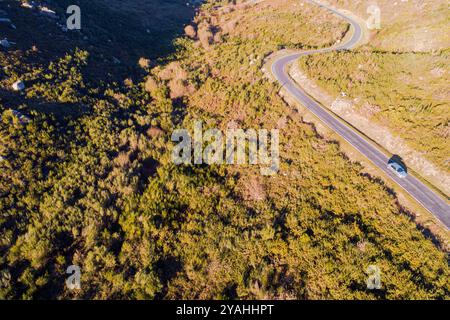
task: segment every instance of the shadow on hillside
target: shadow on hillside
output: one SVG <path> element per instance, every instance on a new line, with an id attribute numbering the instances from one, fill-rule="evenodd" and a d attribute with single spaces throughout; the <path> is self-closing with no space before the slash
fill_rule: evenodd
<path id="1" fill-rule="evenodd" d="M 91 64 L 88 70 L 90 75 L 98 80 L 121 79 L 134 74 L 138 68 L 138 61 L 141 56 L 153 60 L 167 56 L 175 50 L 173 40 L 182 35 L 185 25 L 192 21 L 196 10 L 191 6 L 185 5 L 190 1 L 182 0 L 130 0 L 126 1 L 114 0 L 47 0 L 46 2 L 50 8 L 56 11 L 58 18 L 54 19 L 41 15 L 39 11 L 20 7 L 20 3 L 13 0 L 0 1 L 0 9 L 4 10 L 16 27 L 16 30 L 6 25 L 0 25 L 0 38 L 6 38 L 16 43 L 11 50 L 29 51 L 34 45 L 39 51 L 39 58 L 41 63 L 50 62 L 72 51 L 77 47 L 87 51 L 91 54 Z M 69 5 L 78 5 L 81 9 L 81 30 L 64 32 L 61 27 L 66 24 L 66 10 Z"/>
<path id="2" fill-rule="evenodd" d="M 427 238 L 432 241 L 432 242 L 435 246 L 441 250 L 445 250 L 445 244 L 428 226 L 423 224 L 418 221 L 417 220 L 417 215 L 402 205 L 397 200 L 397 204 L 400 209 L 402 213 L 409 217 L 416 225 L 416 228 Z"/>
<path id="3" fill-rule="evenodd" d="M 48 114 L 53 116 L 62 123 L 68 122 L 76 119 L 82 116 L 82 114 L 89 111 L 89 107 L 78 104 L 66 103 L 50 102 L 43 99 L 32 98 L 28 98 L 21 94 L 16 92 L 10 91 L 0 88 L 0 103 L 7 109 L 18 110 L 28 117 L 30 117 L 30 111 L 36 111 L 42 113 Z M 29 107 L 24 110 L 22 105 L 26 105 Z M 0 110 L 1 115 L 2 110 Z"/>

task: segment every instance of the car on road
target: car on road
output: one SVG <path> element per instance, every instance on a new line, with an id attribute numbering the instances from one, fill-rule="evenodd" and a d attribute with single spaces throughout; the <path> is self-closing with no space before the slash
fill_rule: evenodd
<path id="1" fill-rule="evenodd" d="M 398 177 L 403 178 L 407 177 L 408 174 L 405 168 L 400 164 L 396 162 L 389 162 L 388 164 L 388 168 L 395 173 Z"/>

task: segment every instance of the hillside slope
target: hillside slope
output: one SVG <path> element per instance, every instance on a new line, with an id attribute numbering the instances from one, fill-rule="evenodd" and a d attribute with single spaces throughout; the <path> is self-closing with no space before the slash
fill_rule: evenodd
<path id="1" fill-rule="evenodd" d="M 448 48 L 449 40 L 448 32 L 443 31 L 448 29 L 449 19 L 449 14 L 448 1 L 442 0 L 400 0 L 396 1 L 386 0 L 330 0 L 327 2 L 340 8 L 347 9 L 364 18 L 369 18 L 368 8 L 372 5 L 376 5 L 380 8 L 381 28 L 373 33 L 371 43 L 376 47 L 382 50 L 390 51 L 409 52 L 429 52 L 433 50 L 442 50 Z"/>
<path id="2" fill-rule="evenodd" d="M 247 4 L 211 0 L 204 5 L 186 30 L 188 35 L 176 39 L 174 54 L 146 67 L 147 74 L 142 78 L 138 72 L 122 83 L 91 81 L 90 68 L 97 67 L 88 48 L 71 50 L 39 63 L 39 53 L 2 53 L 0 64 L 4 71 L 1 82 L 0 165 L 0 297 L 6 299 L 405 299 L 448 299 L 450 295 L 448 256 L 440 239 L 415 223 L 411 213 L 400 206 L 394 193 L 379 180 L 365 173 L 360 165 L 349 160 L 336 143 L 321 136 L 295 112 L 291 112 L 277 93 L 279 88 L 264 78 L 261 68 L 265 56 L 283 47 L 310 48 L 329 46 L 346 35 L 347 26 L 339 19 L 315 6 L 293 0 L 273 0 Z M 230 127 L 280 129 L 280 172 L 274 176 L 261 176 L 258 165 L 175 165 L 171 158 L 172 149 L 171 134 L 176 129 L 185 128 L 192 131 L 193 123 L 202 119 L 204 127 L 224 129 Z M 81 290 L 70 290 L 65 284 L 69 265 L 78 265 L 82 273 Z M 369 265 L 377 265 L 382 275 L 382 289 L 368 290 L 366 284 Z M 23 79 L 26 88 L 20 92 L 12 91 L 11 84 L 18 78 Z"/>
<path id="3" fill-rule="evenodd" d="M 446 1 L 411 1 L 393 2 L 379 1 L 383 22 L 381 30 L 372 32 L 372 39 L 369 45 L 351 52 L 340 52 L 306 57 L 299 62 L 300 69 L 312 80 L 325 90 L 335 103 L 329 106 L 341 116 L 368 135 L 393 154 L 397 154 L 404 159 L 405 163 L 448 195 L 450 178 L 450 147 L 448 141 L 450 126 L 449 110 L 450 106 L 450 97 L 447 90 L 449 78 L 448 71 L 450 67 L 449 50 L 450 43 L 447 33 L 441 31 L 448 29 L 450 13 L 446 7 Z M 362 11 L 372 2 L 368 1 L 334 1 L 338 5 L 357 11 L 363 17 L 368 15 Z M 373 128 L 366 130 L 367 122 L 375 124 Z M 417 37 L 412 39 L 410 33 L 412 29 Z"/>

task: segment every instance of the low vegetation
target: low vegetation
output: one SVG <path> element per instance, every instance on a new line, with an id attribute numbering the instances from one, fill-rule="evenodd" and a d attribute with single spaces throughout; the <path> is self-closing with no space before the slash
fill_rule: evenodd
<path id="1" fill-rule="evenodd" d="M 282 47 L 308 48 L 329 45 L 344 35 L 348 27 L 339 20 L 316 7 L 296 0 L 273 0 L 252 6 L 222 1 L 207 1 L 186 35 L 175 42 L 177 50 L 168 63 L 153 65 L 145 77 L 122 85 L 111 83 L 99 88 L 85 78 L 84 72 L 91 62 L 87 51 L 74 49 L 47 65 L 28 65 L 19 54 L 11 58 L 1 53 L 0 65 L 9 69 L 0 83 L 2 119 L 0 124 L 1 154 L 5 159 L 0 164 L 0 297 L 27 299 L 35 298 L 198 299 L 268 298 L 329 299 L 398 299 L 403 298 L 448 299 L 450 287 L 447 254 L 440 249 L 437 241 L 421 232 L 385 185 L 364 173 L 359 165 L 350 161 L 340 152 L 337 144 L 326 140 L 287 107 L 277 93 L 278 87 L 264 78 L 260 68 L 265 55 Z M 261 177 L 257 166 L 177 166 L 172 163 L 170 135 L 175 128 L 191 128 L 194 120 L 203 120 L 206 127 L 280 128 L 281 171 L 274 177 Z M 65 285 L 66 268 L 73 264 L 82 267 L 81 290 L 70 291 Z M 382 289 L 370 291 L 366 286 L 368 265 L 377 265 L 382 273 Z M 18 124 L 6 110 L 15 108 L 32 118 L 28 124 Z M 27 86 L 23 95 L 9 91 L 10 81 L 21 77 Z M 313 23 L 314 18 L 325 23 Z"/>
<path id="2" fill-rule="evenodd" d="M 411 148 L 420 152 L 444 171 L 448 171 L 450 162 L 450 146 L 448 142 L 450 131 L 450 119 L 448 111 L 450 107 L 450 98 L 447 88 L 449 81 L 448 67 L 450 63 L 450 58 L 448 50 L 437 53 L 395 53 L 375 51 L 369 48 L 357 51 L 332 53 L 305 57 L 300 60 L 300 68 L 305 70 L 308 77 L 314 80 L 321 86 L 327 89 L 330 94 L 339 97 L 343 92 L 366 117 L 387 127 L 394 133 L 402 137 Z"/>
<path id="3" fill-rule="evenodd" d="M 448 29 L 449 18 L 448 7 L 448 2 L 444 0 L 401 0 L 397 1 L 387 0 L 379 0 L 375 1 L 367 0 L 331 0 L 327 2 L 339 8 L 348 9 L 364 19 L 369 18 L 369 14 L 367 10 L 370 5 L 377 5 L 380 9 L 380 15 L 381 29 L 372 31 L 371 43 L 376 47 L 383 51 L 406 52 L 429 52 L 434 50 L 439 51 L 448 48 L 448 35 L 444 30 Z"/>
<path id="4" fill-rule="evenodd" d="M 448 25 L 448 10 L 446 1 L 417 1 L 394 2 L 388 1 L 377 1 L 381 14 L 381 29 L 372 31 L 370 44 L 358 50 L 328 53 L 300 58 L 299 65 L 306 75 L 333 96 L 337 97 L 344 94 L 365 117 L 386 127 L 395 135 L 401 137 L 411 149 L 417 151 L 443 171 L 449 173 L 450 147 L 448 143 L 450 128 L 450 119 L 448 113 L 450 102 L 448 91 L 450 57 L 446 33 L 442 32 Z M 363 17 L 367 16 L 366 10 L 370 3 L 366 1 L 354 1 L 338 0 L 331 3 L 337 6 L 351 10 Z"/>

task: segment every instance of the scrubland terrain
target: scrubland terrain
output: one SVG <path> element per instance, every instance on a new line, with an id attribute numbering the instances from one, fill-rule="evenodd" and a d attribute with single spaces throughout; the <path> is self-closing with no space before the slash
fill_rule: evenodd
<path id="1" fill-rule="evenodd" d="M 381 18 L 381 29 L 376 31 L 373 35 L 371 44 L 383 51 L 406 52 L 429 52 L 435 50 L 437 51 L 447 49 L 449 45 L 449 35 L 444 30 L 448 29 L 449 19 L 449 14 L 448 1 L 442 0 L 400 0 L 396 1 L 384 0 L 325 0 L 324 3 L 328 3 L 340 8 L 349 10 L 361 17 L 369 17 L 367 10 L 370 5 L 376 5 L 380 8 Z"/>
<path id="2" fill-rule="evenodd" d="M 368 45 L 350 52 L 336 52 L 306 57 L 299 61 L 300 69 L 330 95 L 345 102 L 348 106 L 347 111 L 369 120 L 379 127 L 378 131 L 368 135 L 382 145 L 390 152 L 402 156 L 406 163 L 448 195 L 448 184 L 450 180 L 450 166 L 449 121 L 450 99 L 448 88 L 450 59 L 448 34 L 442 30 L 448 29 L 449 21 L 448 1 L 378 1 L 381 11 L 381 30 L 372 31 L 371 40 Z M 362 17 L 368 17 L 364 10 L 373 2 L 367 1 L 332 1 L 332 4 L 357 12 Z M 352 123 L 359 128 L 362 124 L 356 120 Z"/>
<path id="3" fill-rule="evenodd" d="M 450 290 L 448 258 L 443 241 L 415 223 L 411 214 L 399 205 L 395 194 L 380 181 L 366 174 L 358 163 L 351 162 L 333 141 L 326 140 L 285 105 L 277 93 L 278 87 L 265 79 L 260 69 L 265 56 L 283 47 L 314 48 L 329 46 L 344 36 L 348 28 L 342 21 L 318 7 L 294 0 L 272 0 L 253 5 L 209 0 L 185 29 L 186 35 L 175 40 L 173 54 L 149 63 L 141 59 L 142 70 L 130 75 L 124 82 L 96 84 L 88 71 L 93 58 L 88 48 L 71 48 L 64 57 L 57 57 L 48 64 L 31 63 L 26 52 L 0 52 L 0 65 L 5 68 L 0 83 L 2 119 L 0 125 L 1 154 L 5 160 L 0 163 L 0 298 L 55 298 L 152 299 L 402 299 L 448 299 Z M 171 160 L 171 134 L 175 128 L 192 128 L 194 120 L 204 120 L 204 127 L 279 128 L 280 134 L 281 169 L 278 175 L 266 177 L 260 175 L 258 166 L 174 165 Z M 64 285 L 66 267 L 73 264 L 80 266 L 82 273 L 81 290 L 70 291 Z M 382 273 L 382 289 L 369 291 L 366 286 L 368 265 L 377 265 Z M 23 93 L 12 92 L 10 85 L 17 78 L 23 79 L 27 87 Z M 10 112 L 11 107 L 30 117 L 30 122 L 23 124 Z"/>

